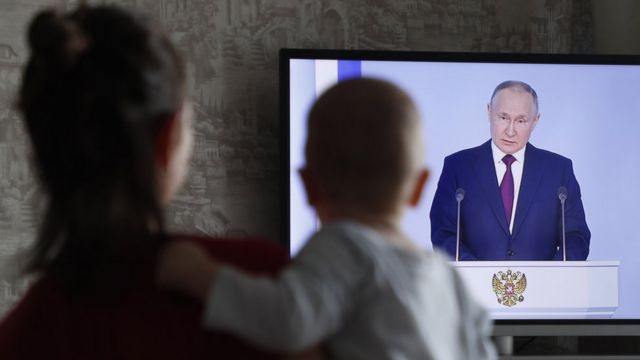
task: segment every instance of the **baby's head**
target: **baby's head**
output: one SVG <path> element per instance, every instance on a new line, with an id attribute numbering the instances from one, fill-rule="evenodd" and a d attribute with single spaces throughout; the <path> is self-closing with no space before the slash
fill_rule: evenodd
<path id="1" fill-rule="evenodd" d="M 328 212 L 330 217 L 347 217 L 363 215 L 379 217 L 397 216 L 406 205 L 415 205 L 419 199 L 420 193 L 428 174 L 423 167 L 423 149 L 419 114 L 413 101 L 403 90 L 388 82 L 380 80 L 359 78 L 340 82 L 322 95 L 314 105 L 309 115 L 306 149 L 306 167 L 301 172 L 307 191 L 310 204 L 315 207 L 321 219 Z"/>

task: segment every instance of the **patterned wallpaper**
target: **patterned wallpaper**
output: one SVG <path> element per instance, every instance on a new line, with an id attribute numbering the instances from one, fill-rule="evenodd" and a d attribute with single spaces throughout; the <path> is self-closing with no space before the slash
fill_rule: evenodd
<path id="1" fill-rule="evenodd" d="M 149 13 L 164 23 L 187 58 L 191 89 L 196 111 L 195 128 L 196 140 L 190 175 L 183 189 L 168 211 L 171 225 L 174 229 L 213 235 L 262 234 L 279 239 L 279 175 L 278 72 L 277 61 L 278 49 L 282 47 L 507 52 L 590 53 L 593 47 L 591 0 L 223 0 L 122 0 L 106 1 Z M 16 256 L 32 243 L 38 222 L 38 190 L 30 170 L 28 142 L 18 116 L 11 109 L 22 65 L 27 57 L 24 41 L 25 26 L 36 11 L 43 6 L 74 7 L 78 1 L 52 0 L 0 0 L 0 317 L 21 297 L 27 286 L 27 280 L 16 276 Z"/>

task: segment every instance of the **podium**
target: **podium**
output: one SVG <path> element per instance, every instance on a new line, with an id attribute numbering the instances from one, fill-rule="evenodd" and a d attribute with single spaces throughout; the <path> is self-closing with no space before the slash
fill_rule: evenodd
<path id="1" fill-rule="evenodd" d="M 461 261 L 452 263 L 475 298 L 489 310 L 493 319 L 597 319 L 610 318 L 618 306 L 618 274 L 620 261 Z"/>

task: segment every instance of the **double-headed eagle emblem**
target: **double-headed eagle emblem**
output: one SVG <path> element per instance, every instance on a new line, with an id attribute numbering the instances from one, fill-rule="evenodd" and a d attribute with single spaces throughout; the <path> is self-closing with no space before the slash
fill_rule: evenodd
<path id="1" fill-rule="evenodd" d="M 497 298 L 498 303 L 508 307 L 512 307 L 518 303 L 524 301 L 524 296 L 522 295 L 526 289 L 527 283 L 525 274 L 519 271 L 515 272 L 508 270 L 506 272 L 500 271 L 492 276 L 492 286 Z"/>

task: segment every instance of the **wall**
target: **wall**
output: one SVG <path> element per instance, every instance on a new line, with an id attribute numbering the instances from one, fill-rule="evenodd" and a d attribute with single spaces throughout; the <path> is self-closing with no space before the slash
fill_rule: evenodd
<path id="1" fill-rule="evenodd" d="M 590 53 L 593 49 L 592 3 L 582 0 L 435 0 L 431 1 L 379 0 L 124 0 L 110 2 L 146 11 L 163 22 L 188 60 L 192 96 L 196 105 L 196 145 L 189 178 L 183 190 L 168 211 L 174 229 L 216 235 L 258 233 L 279 239 L 279 132 L 276 95 L 278 91 L 277 52 L 280 47 L 512 52 Z M 28 144 L 18 116 L 10 110 L 22 67 L 28 55 L 23 40 L 25 26 L 38 8 L 52 5 L 71 8 L 77 1 L 0 0 L 0 316 L 10 308 L 25 290 L 27 281 L 16 277 L 15 255 L 27 248 L 33 239 L 37 223 L 38 190 L 29 168 Z"/>
<path id="2" fill-rule="evenodd" d="M 594 52 L 605 54 L 616 54 L 620 53 L 635 54 L 640 54 L 640 41 L 638 41 L 638 34 L 640 34 L 640 2 L 632 0 L 619 0 L 615 1 L 599 0 L 592 0 L 593 12 L 593 25 L 594 39 L 593 44 Z"/>

